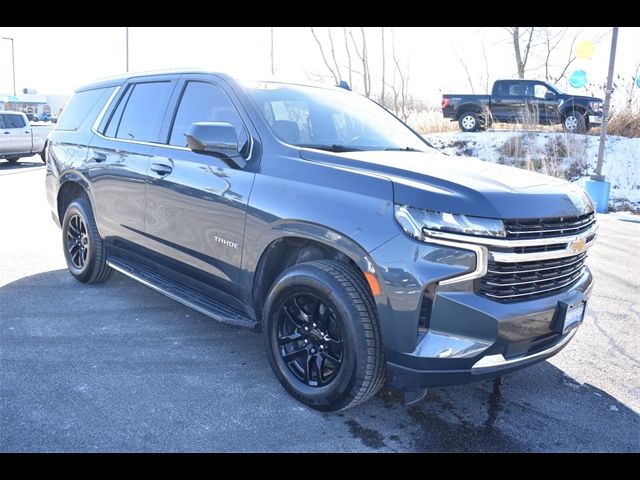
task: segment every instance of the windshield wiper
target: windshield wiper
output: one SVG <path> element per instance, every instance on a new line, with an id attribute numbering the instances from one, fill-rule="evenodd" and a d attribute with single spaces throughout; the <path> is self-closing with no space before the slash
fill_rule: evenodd
<path id="1" fill-rule="evenodd" d="M 424 151 L 416 149 L 412 147 L 388 147 L 383 150 L 388 151 L 398 151 L 417 152 L 424 152 Z"/>
<path id="2" fill-rule="evenodd" d="M 355 147 L 347 145 L 337 144 L 326 145 L 318 144 L 296 144 L 297 146 L 305 148 L 311 148 L 329 151 L 334 152 L 345 152 L 362 151 L 362 149 Z"/>

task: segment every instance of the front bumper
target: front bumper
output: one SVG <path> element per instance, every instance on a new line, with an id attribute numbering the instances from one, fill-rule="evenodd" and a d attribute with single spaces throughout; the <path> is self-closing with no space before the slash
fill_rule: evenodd
<path id="1" fill-rule="evenodd" d="M 578 329 L 579 325 L 562 334 L 566 305 L 578 305 L 588 300 L 593 284 L 592 276 L 588 268 L 577 283 L 568 290 L 547 298 L 511 304 L 499 303 L 471 293 L 460 293 L 452 292 L 436 295 L 431 320 L 432 325 L 451 325 L 446 332 L 430 330 L 419 338 L 415 349 L 412 353 L 387 352 L 390 385 L 401 390 L 466 383 L 501 375 L 533 364 L 555 355 L 569 343 Z M 468 325 L 466 335 L 461 332 L 462 321 Z"/>
<path id="2" fill-rule="evenodd" d="M 466 383 L 501 375 L 536 363 L 558 353 L 574 337 L 577 327 L 563 333 L 566 308 L 587 302 L 593 286 L 593 276 L 586 266 L 578 278 L 568 287 L 543 297 L 511 302 L 502 302 L 477 293 L 473 278 L 453 283 L 450 279 L 463 279 L 477 270 L 476 254 L 468 249 L 416 242 L 401 236 L 370 253 L 381 270 L 387 299 L 378 302 L 380 321 L 388 366 L 390 386 L 401 390 L 414 390 L 418 388 Z M 490 256 L 507 255 L 489 251 Z M 428 320 L 422 320 L 428 310 Z M 557 251 L 553 255 L 564 254 Z"/>
<path id="3" fill-rule="evenodd" d="M 602 113 L 598 114 L 589 114 L 588 116 L 588 120 L 590 125 L 598 125 L 602 124 L 603 120 L 603 118 Z"/>

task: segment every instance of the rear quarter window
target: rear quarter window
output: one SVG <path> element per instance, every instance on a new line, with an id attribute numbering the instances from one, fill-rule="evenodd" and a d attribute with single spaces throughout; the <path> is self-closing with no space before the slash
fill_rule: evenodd
<path id="1" fill-rule="evenodd" d="M 115 87 L 105 87 L 96 89 L 81 91 L 74 94 L 68 102 L 64 109 L 62 114 L 57 123 L 56 130 L 69 130 L 74 131 L 80 128 L 90 112 L 99 102 L 102 106 L 107 98 L 113 91 Z"/>

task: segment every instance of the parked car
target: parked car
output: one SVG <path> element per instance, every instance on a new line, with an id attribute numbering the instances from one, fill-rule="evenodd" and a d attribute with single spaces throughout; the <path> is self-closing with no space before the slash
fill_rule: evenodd
<path id="1" fill-rule="evenodd" d="M 602 124 L 602 99 L 593 97 L 564 94 L 556 87 L 542 81 L 532 80 L 498 80 L 494 82 L 491 95 L 474 95 L 444 94 L 442 100 L 442 108 L 444 117 L 458 122 L 463 131 L 469 132 L 487 128 L 493 122 L 549 125 L 561 123 L 566 131 L 571 132 L 584 133 L 592 127 Z"/>
<path id="2" fill-rule="evenodd" d="M 40 117 L 40 121 L 47 122 L 57 123 L 58 118 L 55 114 L 45 113 Z"/>
<path id="3" fill-rule="evenodd" d="M 27 157 L 38 153 L 45 162 L 45 148 L 46 140 L 51 128 L 44 125 L 31 125 L 28 120 L 27 115 L 21 112 L 11 111 L 0 111 L 0 159 L 5 159 L 11 162 L 15 162 L 22 157 Z"/>
<path id="4" fill-rule="evenodd" d="M 580 187 L 548 176 L 473 159 L 446 156 L 431 148 L 422 137 L 368 98 L 342 89 L 272 82 L 238 82 L 227 75 L 193 71 L 121 76 L 78 88 L 63 113 L 47 147 L 46 193 L 54 217 L 62 229 L 63 251 L 70 273 L 82 283 L 104 282 L 114 269 L 216 320 L 262 330 L 270 364 L 283 387 L 300 402 L 320 410 L 341 410 L 371 398 L 389 377 L 390 386 L 404 391 L 406 403 L 421 399 L 429 386 L 463 383 L 501 375 L 548 358 L 566 346 L 581 323 L 594 280 L 584 261 L 597 233 L 592 203 Z"/>

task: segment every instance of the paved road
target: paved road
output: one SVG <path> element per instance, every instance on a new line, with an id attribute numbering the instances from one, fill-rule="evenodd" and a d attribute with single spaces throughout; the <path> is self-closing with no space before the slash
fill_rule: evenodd
<path id="1" fill-rule="evenodd" d="M 216 323 L 118 274 L 102 285 L 84 286 L 66 274 L 58 230 L 50 220 L 43 190 L 44 169 L 36 157 L 11 167 L 0 160 L 0 451 L 518 451 L 640 451 L 640 317 L 639 294 L 640 225 L 601 216 L 601 235 L 589 261 L 598 279 L 585 322 L 568 348 L 552 359 L 498 380 L 457 387 L 432 389 L 424 401 L 409 408 L 402 406 L 397 395 L 386 390 L 365 405 L 337 414 L 325 414 L 310 410 L 288 397 L 271 373 L 259 334 Z"/>

